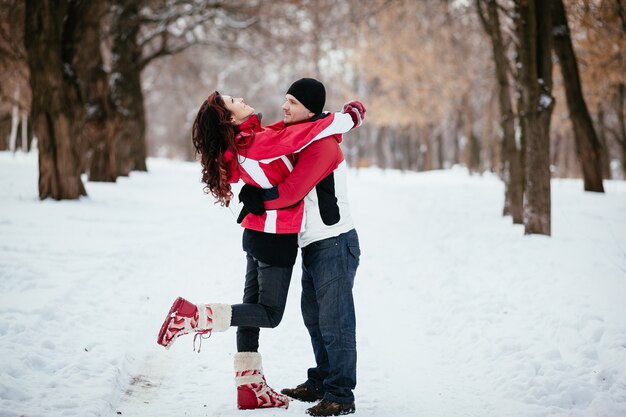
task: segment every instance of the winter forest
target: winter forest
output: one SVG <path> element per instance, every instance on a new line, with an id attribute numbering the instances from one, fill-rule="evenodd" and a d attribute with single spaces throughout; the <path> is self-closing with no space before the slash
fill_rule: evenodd
<path id="1" fill-rule="evenodd" d="M 214 91 L 242 98 L 263 115 L 263 125 L 282 119 L 286 88 L 300 77 L 316 78 L 326 85 L 326 111 L 340 111 L 349 100 L 360 100 L 367 109 L 364 125 L 346 134 L 341 146 L 349 171 L 351 206 L 364 249 L 355 286 L 358 322 L 359 374 L 356 416 L 615 417 L 626 415 L 626 189 L 626 0 L 0 0 L 0 358 L 0 417 L 79 416 L 237 416 L 228 360 L 235 337 L 212 337 L 199 356 L 180 346 L 165 353 L 152 340 L 173 297 L 224 298 L 223 302 L 239 302 L 245 265 L 234 208 L 219 207 L 202 191 L 201 171 L 191 140 L 192 125 L 202 102 Z M 299 268 L 296 264 L 283 325 L 262 334 L 267 371 L 276 387 L 297 385 L 313 356 L 299 310 Z M 391 325 L 367 306 L 387 305 L 398 319 Z M 202 286 L 220 258 L 228 264 L 207 290 Z M 268 411 L 265 415 L 304 415 L 305 407 L 294 401 L 288 411 Z M 46 326 L 49 317 L 58 329 L 78 328 L 67 341 Z M 200 389 L 203 376 L 220 375 Z M 131 304 L 140 318 L 127 317 Z M 99 330 L 88 324 L 105 319 Z"/>
<path id="2" fill-rule="evenodd" d="M 523 223 L 524 197 L 536 218 L 526 220 L 526 233 L 549 234 L 549 178 L 583 178 L 586 191 L 603 192 L 602 179 L 623 179 L 626 171 L 625 82 L 626 14 L 622 0 L 540 1 L 348 1 L 168 1 L 30 2 L 3 0 L 2 11 L 0 118 L 0 149 L 29 151 L 35 137 L 39 141 L 39 198 L 74 199 L 86 194 L 82 174 L 90 181 L 113 181 L 134 171 L 146 171 L 146 157 L 157 156 L 193 161 L 189 129 L 201 101 L 213 90 L 232 91 L 263 111 L 268 121 L 279 119 L 282 91 L 303 73 L 325 81 L 330 92 L 326 107 L 333 110 L 352 97 L 366 101 L 369 110 L 368 125 L 344 148 L 351 166 L 426 171 L 461 164 L 474 173 L 493 172 L 502 178 L 506 186 L 504 213 L 512 216 L 514 223 Z"/>

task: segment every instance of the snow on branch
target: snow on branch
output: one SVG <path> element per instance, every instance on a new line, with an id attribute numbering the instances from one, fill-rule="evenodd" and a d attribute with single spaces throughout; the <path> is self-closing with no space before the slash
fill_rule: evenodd
<path id="1" fill-rule="evenodd" d="M 142 9 L 140 19 L 145 29 L 139 41 L 140 47 L 145 53 L 141 63 L 142 68 L 157 58 L 178 53 L 192 46 L 204 44 L 232 49 L 242 49 L 239 45 L 216 41 L 222 36 L 211 36 L 206 33 L 213 31 L 236 31 L 248 28 L 258 22 L 258 17 L 254 13 L 247 14 L 234 3 L 197 1 L 192 2 L 182 1 L 169 1 L 163 9 L 155 10 L 148 8 Z M 207 27 L 210 22 L 213 27 Z"/>

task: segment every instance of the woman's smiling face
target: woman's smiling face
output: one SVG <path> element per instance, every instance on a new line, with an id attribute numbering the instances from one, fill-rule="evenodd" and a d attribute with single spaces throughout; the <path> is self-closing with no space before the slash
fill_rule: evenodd
<path id="1" fill-rule="evenodd" d="M 226 95 L 222 95 L 222 99 L 224 100 L 225 106 L 231 113 L 231 120 L 233 124 L 238 125 L 242 123 L 250 117 L 254 113 L 255 109 L 250 106 L 246 104 L 243 98 L 235 98 L 231 96 Z"/>

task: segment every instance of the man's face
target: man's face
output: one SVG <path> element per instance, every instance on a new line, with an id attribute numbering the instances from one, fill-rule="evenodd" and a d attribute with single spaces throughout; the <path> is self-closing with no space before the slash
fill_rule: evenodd
<path id="1" fill-rule="evenodd" d="M 286 100 L 282 107 L 284 114 L 284 123 L 289 124 L 300 122 L 309 119 L 315 115 L 311 112 L 291 94 L 286 94 Z"/>
<path id="2" fill-rule="evenodd" d="M 226 95 L 222 95 L 226 108 L 232 113 L 231 122 L 236 125 L 240 124 L 247 119 L 254 113 L 255 109 L 250 106 L 246 104 L 243 98 L 235 98 L 231 96 Z"/>

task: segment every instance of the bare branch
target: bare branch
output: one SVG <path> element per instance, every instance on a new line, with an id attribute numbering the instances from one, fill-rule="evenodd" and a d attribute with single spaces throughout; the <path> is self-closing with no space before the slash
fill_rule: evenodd
<path id="1" fill-rule="evenodd" d="M 497 2 L 496 3 L 498 10 L 504 14 L 507 17 L 512 20 L 515 19 L 515 13 L 513 10 L 509 9 L 504 6 L 499 4 L 497 1 L 498 0 L 493 0 Z"/>
<path id="2" fill-rule="evenodd" d="M 142 49 L 158 38 L 163 40 L 163 34 L 167 32 L 172 35 L 172 39 L 178 39 L 185 38 L 190 34 L 197 38 L 193 33 L 200 26 L 210 21 L 214 21 L 220 19 L 226 22 L 225 26 L 231 28 L 239 30 L 248 28 L 257 23 L 259 19 L 255 16 L 242 20 L 236 20 L 215 5 L 209 8 L 200 8 L 190 9 L 182 14 L 171 14 L 164 19 L 159 20 L 158 26 L 144 35 L 139 43 Z M 174 25 L 182 19 L 185 23 L 185 27 L 177 29 Z"/>
<path id="3" fill-rule="evenodd" d="M 175 46 L 165 45 L 161 48 L 143 58 L 140 64 L 141 69 L 145 68 L 150 62 L 158 58 L 166 56 L 174 55 L 194 46 L 210 46 L 224 50 L 235 51 L 243 51 L 250 57 L 258 61 L 261 59 L 262 55 L 259 51 L 244 46 L 236 43 L 211 40 L 203 40 L 195 39 L 192 41 L 186 42 Z"/>
<path id="4" fill-rule="evenodd" d="M 483 27 L 483 28 L 487 34 L 491 35 L 492 31 L 492 22 L 489 21 L 483 9 L 485 0 L 475 0 L 475 4 L 478 16 Z"/>
<path id="5" fill-rule="evenodd" d="M 625 138 L 622 138 L 620 133 L 618 129 L 607 125 L 605 128 L 608 132 L 613 138 L 616 142 L 622 145 L 626 145 L 626 140 L 623 139 Z"/>

